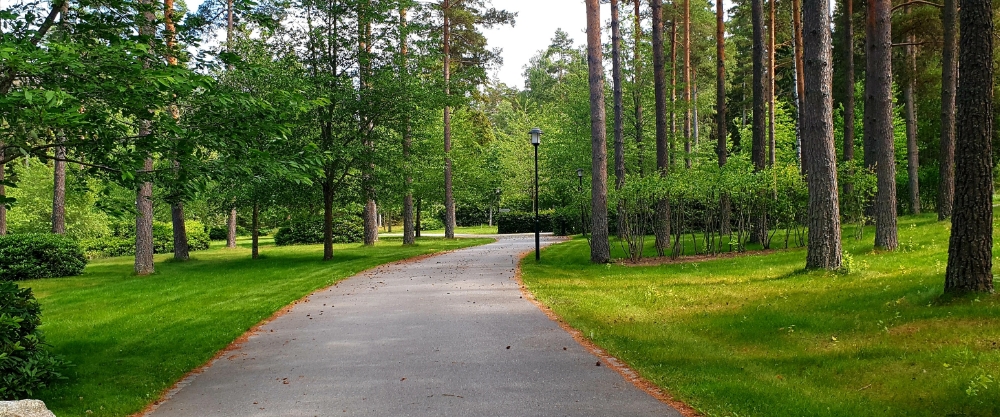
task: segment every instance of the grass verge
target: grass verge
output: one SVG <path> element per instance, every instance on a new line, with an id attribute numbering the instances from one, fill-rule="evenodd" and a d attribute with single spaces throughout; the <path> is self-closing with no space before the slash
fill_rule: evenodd
<path id="1" fill-rule="evenodd" d="M 132 257 L 93 260 L 82 276 L 20 282 L 21 286 L 32 288 L 43 307 L 43 330 L 54 352 L 65 356 L 76 365 L 65 372 L 70 379 L 39 393 L 39 397 L 59 416 L 126 416 L 141 410 L 187 373 L 203 364 L 253 326 L 287 305 L 319 289 L 372 267 L 416 256 L 487 243 L 487 239 L 452 240 L 423 238 L 414 246 L 401 247 L 401 239 L 384 238 L 374 247 L 366 248 L 360 245 L 335 245 L 335 261 L 323 262 L 321 245 L 266 247 L 258 261 L 251 260 L 246 241 L 241 240 L 239 249 L 216 249 L 194 253 L 191 262 L 169 262 L 169 255 L 157 255 L 157 274 L 141 278 L 132 274 Z"/>
<path id="2" fill-rule="evenodd" d="M 579 239 L 544 250 L 541 265 L 529 260 L 522 262 L 524 282 L 531 292 L 589 339 L 677 398 L 708 416 L 888 416 L 1000 415 L 1000 298 L 986 295 L 946 300 L 941 297 L 947 254 L 949 223 L 938 223 L 934 215 L 900 218 L 900 250 L 893 253 L 874 253 L 870 239 L 845 241 L 853 273 L 804 272 L 804 248 L 742 257 L 656 266 L 590 265 L 587 240 Z"/>

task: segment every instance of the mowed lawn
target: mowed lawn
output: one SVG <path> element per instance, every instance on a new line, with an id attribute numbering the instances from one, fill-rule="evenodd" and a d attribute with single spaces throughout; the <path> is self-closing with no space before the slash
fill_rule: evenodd
<path id="1" fill-rule="evenodd" d="M 544 250 L 541 265 L 530 259 L 522 261 L 524 282 L 533 293 L 571 325 L 669 393 L 708 416 L 1000 416 L 1000 299 L 992 294 L 949 299 L 942 298 L 950 223 L 937 222 L 934 214 L 899 219 L 901 249 L 894 253 L 873 253 L 871 230 L 863 241 L 845 240 L 855 271 L 848 275 L 826 272 L 804 272 L 805 249 L 797 249 L 768 254 L 658 266 L 590 265 L 587 240 L 577 239 Z M 617 256 L 624 256 L 616 243 Z"/>
<path id="2" fill-rule="evenodd" d="M 287 305 L 316 290 L 375 266 L 415 256 L 487 243 L 488 239 L 467 239 L 451 240 L 423 238 L 415 246 L 403 247 L 400 239 L 383 238 L 376 247 L 366 248 L 360 245 L 335 245 L 335 261 L 323 262 L 321 245 L 261 248 L 262 260 L 251 260 L 247 241 L 241 240 L 240 249 L 225 249 L 222 243 L 213 241 L 213 250 L 192 253 L 193 260 L 183 263 L 167 261 L 171 255 L 157 255 L 156 275 L 141 277 L 132 274 L 132 257 L 93 260 L 82 276 L 20 282 L 20 286 L 31 287 L 42 304 L 43 331 L 54 352 L 65 356 L 75 365 L 64 373 L 70 378 L 37 394 L 59 416 L 126 416 L 141 410 L 188 372 L 202 365 L 253 326 Z"/>

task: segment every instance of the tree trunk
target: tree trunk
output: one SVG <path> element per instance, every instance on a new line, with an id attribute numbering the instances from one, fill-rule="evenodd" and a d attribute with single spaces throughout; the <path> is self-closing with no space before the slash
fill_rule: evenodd
<path id="1" fill-rule="evenodd" d="M 623 116 L 623 98 L 621 56 L 621 36 L 619 12 L 619 0 L 611 0 L 612 58 L 613 102 L 614 131 L 615 185 L 616 189 L 620 189 L 624 185 L 625 179 Z"/>
<path id="2" fill-rule="evenodd" d="M 419 238 L 421 235 L 422 224 L 421 223 L 421 213 L 422 199 L 418 196 L 416 200 L 415 217 L 415 225 L 414 229 L 415 237 Z"/>
<path id="3" fill-rule="evenodd" d="M 844 18 L 844 60 L 845 64 L 844 103 L 844 143 L 843 156 L 845 161 L 852 161 L 854 158 L 855 136 L 855 80 L 854 47 L 853 6 L 853 0 L 844 0 L 845 7 Z"/>
<path id="4" fill-rule="evenodd" d="M 684 38 L 685 50 L 683 74 L 684 90 L 684 118 L 685 162 L 686 168 L 691 168 L 692 163 L 691 158 L 692 147 L 691 146 L 691 130 L 692 126 L 691 113 L 692 100 L 691 77 L 691 52 L 690 7 L 691 0 L 684 0 Z"/>
<path id="5" fill-rule="evenodd" d="M 806 88 L 803 97 L 803 116 L 802 120 L 804 155 L 804 163 L 808 165 L 807 181 L 809 192 L 807 269 L 820 268 L 835 270 L 841 267 L 842 256 L 835 144 L 833 122 L 832 85 L 832 39 L 830 29 L 829 0 L 806 0 L 803 8 L 804 24 L 803 55 L 805 84 Z"/>
<path id="6" fill-rule="evenodd" d="M 945 293 L 993 292 L 992 258 L 993 238 L 993 212 L 992 205 L 993 183 L 992 144 L 994 116 L 993 112 L 994 74 L 993 48 L 994 24 L 990 0 L 962 0 L 959 23 L 963 31 L 959 41 L 959 67 L 962 71 L 957 88 L 957 135 L 955 159 L 955 178 L 962 178 L 955 186 L 954 210 L 945 283 Z"/>
<path id="7" fill-rule="evenodd" d="M 797 158 L 804 176 L 807 172 L 806 166 L 802 160 L 802 121 L 803 115 L 802 108 L 805 90 L 803 51 L 802 14 L 800 0 L 792 0 L 793 24 L 793 34 L 795 81 L 795 101 L 797 113 L 796 128 L 796 142 Z"/>
<path id="8" fill-rule="evenodd" d="M 252 259 L 259 259 L 259 220 L 260 206 L 258 202 L 254 202 L 252 212 Z"/>
<path id="9" fill-rule="evenodd" d="M 887 250 L 895 250 L 898 246 L 896 210 L 895 157 L 893 125 L 891 42 L 891 0 L 868 0 L 866 22 L 866 52 L 867 56 L 865 86 L 865 107 L 864 134 L 866 149 L 866 164 L 877 172 L 877 190 L 873 207 L 873 213 L 876 227 L 875 246 Z"/>
<path id="10" fill-rule="evenodd" d="M 183 202 L 177 202 L 171 205 L 172 230 L 173 232 L 174 260 L 185 261 L 190 258 L 189 251 L 190 251 L 186 229 Z"/>
<path id="11" fill-rule="evenodd" d="M 136 202 L 137 213 L 136 220 L 136 244 L 134 270 L 137 275 L 149 275 L 155 273 L 153 257 L 154 248 L 153 241 L 153 203 L 152 199 L 153 185 L 151 181 L 145 181 L 138 187 Z M 144 120 L 140 129 L 140 136 L 149 136 L 149 130 L 150 122 Z M 144 163 L 143 173 L 149 173 L 153 171 L 153 162 L 151 158 L 147 158 Z"/>
<path id="12" fill-rule="evenodd" d="M 405 165 L 405 182 L 406 192 L 404 197 L 403 212 L 403 245 L 411 245 L 415 243 L 413 195 L 412 188 L 413 184 L 412 171 L 412 157 L 411 153 L 412 143 L 412 135 L 409 115 L 404 116 L 403 139 L 403 157 Z M 408 77 L 408 63 L 407 24 L 407 12 L 406 8 L 401 8 L 399 13 L 400 15 L 400 42 L 401 54 L 403 62 L 400 75 L 403 77 Z"/>
<path id="13" fill-rule="evenodd" d="M 700 132 L 698 109 L 698 95 L 697 72 L 693 70 L 691 79 L 692 83 L 692 101 L 691 105 L 692 109 L 692 139 L 694 148 L 697 148 L 699 144 Z"/>
<path id="14" fill-rule="evenodd" d="M 363 211 L 364 223 L 364 246 L 373 246 L 378 240 L 379 226 L 377 208 L 377 206 L 373 199 L 368 199 Z"/>
<path id="15" fill-rule="evenodd" d="M 600 10 L 599 0 L 586 0 L 588 69 L 589 76 L 592 147 L 592 221 L 591 262 L 596 263 L 606 263 L 610 261 L 610 247 L 608 237 L 607 200 L 607 157 L 606 122 L 603 73 Z"/>
<path id="16" fill-rule="evenodd" d="M 634 37 L 633 60 L 634 72 L 633 81 L 633 98 L 635 110 L 635 138 L 637 149 L 637 163 L 639 176 L 643 177 L 645 173 L 643 137 L 643 128 L 642 83 L 642 64 L 640 52 L 640 48 L 642 37 L 642 33 L 640 7 L 641 0 L 634 0 Z"/>
<path id="17" fill-rule="evenodd" d="M 333 212 L 334 184 L 332 172 L 328 169 L 326 175 L 323 186 L 324 206 L 324 255 L 323 260 L 326 261 L 332 260 L 334 256 L 332 222 L 333 224 Z"/>
<path id="18" fill-rule="evenodd" d="M 911 44 L 905 47 L 907 66 L 909 71 L 904 92 L 906 123 L 908 173 L 911 209 L 913 214 L 921 214 L 919 184 L 919 151 L 917 141 L 917 124 L 915 107 L 916 65 L 915 46 L 911 45 L 916 41 L 912 33 L 907 36 L 907 42 Z M 909 15 L 909 6 L 905 6 L 907 13 Z"/>
<path id="19" fill-rule="evenodd" d="M 673 18 L 671 24 L 671 77 L 670 107 L 669 148 L 669 163 L 672 167 L 676 162 L 676 154 L 674 154 L 677 131 L 676 109 L 677 95 L 677 38 L 678 10 L 677 2 L 673 0 L 672 5 Z"/>
<path id="20" fill-rule="evenodd" d="M 722 1 L 716 1 L 716 50 L 717 68 L 716 127 L 717 143 L 716 150 L 719 167 L 725 167 L 728 157 L 728 145 L 725 73 L 725 25 L 724 21 L 725 13 Z M 730 213 L 731 209 L 729 196 L 723 192 L 720 201 L 720 233 L 728 235 L 730 231 Z"/>
<path id="21" fill-rule="evenodd" d="M 0 140 L 0 196 L 6 197 L 6 188 L 4 184 L 5 178 L 5 168 L 6 164 L 3 162 L 5 158 L 5 144 Z M 0 202 L 0 236 L 3 236 L 7 234 L 7 212 L 6 205 Z"/>
<path id="22" fill-rule="evenodd" d="M 66 192 L 66 150 L 65 146 L 57 146 L 55 150 L 53 192 L 51 223 L 51 231 L 55 234 L 65 234 L 66 230 L 65 212 Z M 65 141 L 65 138 L 61 137 L 57 140 L 61 143 Z"/>
<path id="23" fill-rule="evenodd" d="M 452 176 L 452 161 L 450 155 L 452 145 L 451 140 L 451 107 L 446 105 L 444 111 L 444 150 L 445 154 L 444 169 L 445 195 L 445 237 L 452 240 L 455 236 L 456 220 L 455 204 L 453 195 Z M 450 0 L 443 0 L 442 12 L 444 16 L 443 38 L 444 50 L 444 76 L 446 101 L 450 96 L 450 64 L 451 32 L 449 15 L 450 11 Z"/>
<path id="24" fill-rule="evenodd" d="M 939 162 L 940 178 L 937 206 L 939 220 L 945 220 L 952 216 L 953 201 L 955 197 L 955 139 L 956 117 L 956 87 L 958 72 L 956 59 L 957 37 L 956 16 L 958 12 L 957 0 L 944 0 L 942 11 L 943 41 L 942 63 L 941 118 L 941 130 Z"/>
<path id="25" fill-rule="evenodd" d="M 655 106 L 657 172 L 662 178 L 667 175 L 669 163 L 668 145 L 667 141 L 665 60 L 663 46 L 662 0 L 650 0 L 652 16 L 652 34 Z M 654 228 L 655 246 L 658 256 L 664 256 L 670 242 L 670 208 L 668 199 L 664 199 L 657 202 Z"/>
<path id="26" fill-rule="evenodd" d="M 189 246 L 185 222 L 185 218 L 183 208 L 183 201 L 179 196 L 176 201 L 171 203 L 171 213 L 173 238 L 174 260 L 183 261 L 189 260 Z M 174 0 L 164 0 L 164 17 L 166 37 L 166 59 L 169 65 L 177 65 L 178 61 L 174 55 L 174 49 L 176 46 L 175 35 L 176 31 L 174 23 Z M 176 121 L 179 117 L 179 112 L 177 107 L 172 105 L 168 108 L 172 116 Z M 179 160 L 174 160 L 174 172 L 176 176 L 179 172 L 180 166 Z"/>
<path id="27" fill-rule="evenodd" d="M 231 209 L 227 221 L 227 248 L 233 249 L 237 247 L 236 243 L 237 233 L 237 211 L 235 207 Z"/>
<path id="28" fill-rule="evenodd" d="M 768 161 L 770 166 L 774 166 L 776 159 L 775 117 L 775 72 L 776 68 L 775 55 L 775 48 L 776 44 L 775 33 L 776 20 L 775 16 L 776 0 L 770 0 L 770 13 L 768 27 L 769 33 L 768 56 L 768 66 L 767 75 L 768 83 L 767 87 L 768 113 Z"/>
<path id="29" fill-rule="evenodd" d="M 766 83 L 764 29 L 763 6 L 763 0 L 751 0 L 753 45 L 752 49 L 753 69 L 753 87 L 752 133 L 751 158 L 756 171 L 760 171 L 766 167 L 767 156 L 766 125 Z"/>

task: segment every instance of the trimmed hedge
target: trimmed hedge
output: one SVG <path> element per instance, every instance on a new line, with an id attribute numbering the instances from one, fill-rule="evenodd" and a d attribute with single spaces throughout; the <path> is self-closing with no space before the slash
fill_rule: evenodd
<path id="1" fill-rule="evenodd" d="M 59 379 L 66 379 L 56 370 L 68 364 L 60 357 L 52 355 L 44 349 L 45 344 L 38 328 L 40 324 L 40 306 L 29 288 L 19 288 L 15 283 L 8 281 L 0 281 L 0 400 L 17 400 L 31 397 L 35 390 L 42 388 Z"/>
<path id="2" fill-rule="evenodd" d="M 43 278 L 73 276 L 82 274 L 87 262 L 84 252 L 76 241 L 64 236 L 52 234 L 14 234 L 0 237 L 0 281 L 12 281 Z"/>
<path id="3" fill-rule="evenodd" d="M 534 213 L 522 212 L 500 213 L 497 218 L 498 233 L 502 234 L 523 233 L 532 233 L 535 231 L 534 220 Z M 541 232 L 553 232 L 552 221 L 552 211 L 544 211 L 539 213 L 539 220 Z"/>
<path id="4" fill-rule="evenodd" d="M 296 222 L 289 226 L 280 228 L 274 236 L 275 245 L 280 246 L 299 244 L 314 244 L 323 243 L 324 226 L 322 220 Z M 364 240 L 364 230 L 361 218 L 357 216 L 346 216 L 333 219 L 333 243 L 358 243 Z"/>

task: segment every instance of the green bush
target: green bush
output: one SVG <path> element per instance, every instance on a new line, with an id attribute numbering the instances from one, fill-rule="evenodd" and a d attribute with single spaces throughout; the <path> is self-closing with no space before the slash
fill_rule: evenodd
<path id="1" fill-rule="evenodd" d="M 106 237 L 82 240 L 80 243 L 86 255 L 90 259 L 133 255 L 135 250 L 135 239 L 127 237 L 109 236 Z"/>
<path id="2" fill-rule="evenodd" d="M 59 379 L 65 379 L 57 370 L 68 364 L 60 357 L 52 355 L 44 349 L 45 345 L 41 333 L 37 330 L 40 323 L 40 306 L 29 288 L 22 289 L 12 282 L 0 280 L 0 400 L 17 400 L 32 396 L 35 390 L 42 388 Z"/>
<path id="3" fill-rule="evenodd" d="M 535 231 L 534 220 L 535 220 L 534 213 L 522 212 L 513 212 L 501 213 L 497 217 L 498 233 L 502 234 L 521 233 L 531 233 Z M 553 212 L 551 210 L 540 212 L 539 219 L 541 232 L 553 232 L 552 221 L 552 216 Z"/>
<path id="4" fill-rule="evenodd" d="M 296 222 L 289 226 L 280 228 L 274 236 L 276 246 L 282 246 L 298 244 L 317 244 L 323 242 L 324 229 L 322 220 Z M 334 243 L 357 243 L 363 241 L 364 235 L 362 220 L 357 216 L 344 216 L 333 219 L 333 237 Z"/>
<path id="5" fill-rule="evenodd" d="M 209 236 L 211 240 L 226 240 L 228 237 L 228 226 L 223 226 L 219 227 L 214 227 L 209 230 Z M 236 235 L 239 236 L 247 236 L 251 235 L 251 230 L 237 224 Z M 266 234 L 264 230 L 260 230 L 260 236 L 265 236 Z"/>
<path id="6" fill-rule="evenodd" d="M 81 245 L 88 258 L 94 258 L 124 256 L 135 255 L 135 241 L 134 230 L 130 230 L 126 236 L 109 236 L 81 241 Z M 171 223 L 159 222 L 153 222 L 154 253 L 173 253 L 173 229 Z M 210 238 L 203 225 L 197 221 L 185 221 L 188 239 L 189 251 L 207 250 L 210 246 Z"/>
<path id="7" fill-rule="evenodd" d="M 427 218 L 421 217 L 421 230 L 440 230 L 444 229 L 444 223 L 440 219 L 433 217 L 425 217 Z"/>
<path id="8" fill-rule="evenodd" d="M 80 275 L 85 267 L 87 260 L 79 244 L 73 239 L 63 236 L 51 234 L 14 234 L 16 235 L 0 236 L 0 281 L 10 281 Z"/>

